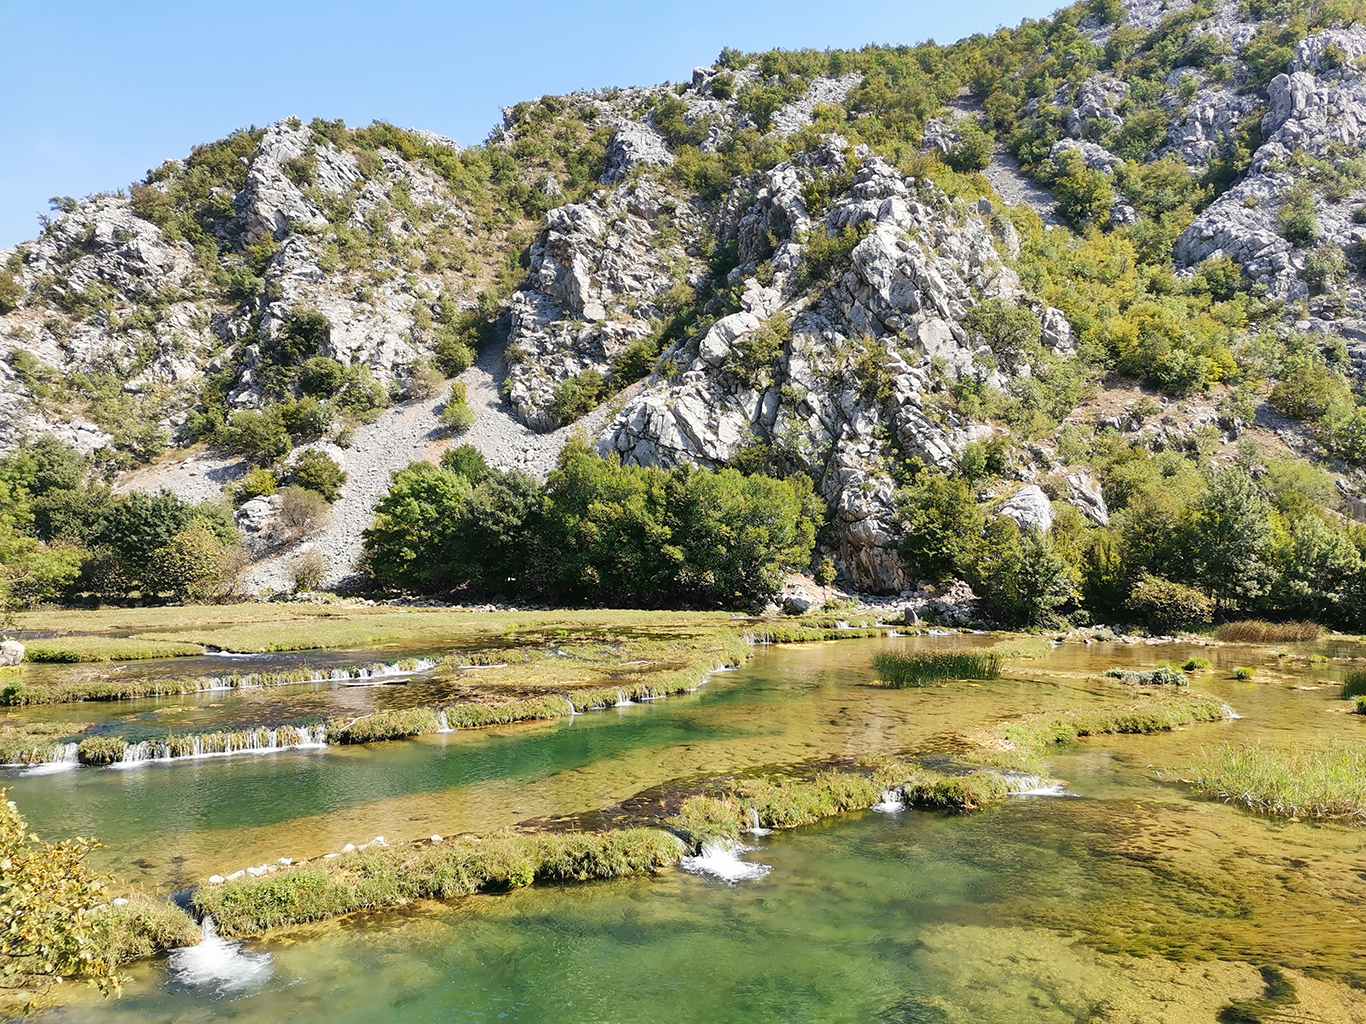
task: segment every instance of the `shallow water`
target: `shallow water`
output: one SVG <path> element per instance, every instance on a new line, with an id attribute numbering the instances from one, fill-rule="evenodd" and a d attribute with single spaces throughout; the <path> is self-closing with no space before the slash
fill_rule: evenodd
<path id="1" fill-rule="evenodd" d="M 1336 688 L 1345 663 L 1312 664 L 1263 649 L 1125 645 L 1064 646 L 994 682 L 898 691 L 866 687 L 872 653 L 905 641 L 863 641 L 767 649 L 740 671 L 715 674 L 697 693 L 550 722 L 460 732 L 414 742 L 10 778 L 14 797 L 44 838 L 94 831 L 106 844 L 102 864 L 162 889 L 280 856 L 312 856 L 350 841 L 445 834 L 603 808 L 669 782 L 771 764 L 890 751 L 947 752 L 963 730 L 1038 710 L 1078 706 L 1114 690 L 1092 677 L 1110 666 L 1141 667 L 1200 655 L 1216 662 L 1194 685 L 1229 702 L 1242 718 L 1153 736 L 1096 738 L 1060 752 L 1047 763 L 1072 796 L 1015 796 L 1003 807 L 965 818 L 885 809 L 746 840 L 752 851 L 718 852 L 656 877 L 528 890 L 296 929 L 236 950 L 224 943 L 191 960 L 195 971 L 142 964 L 123 1001 L 81 1004 L 53 1014 L 53 1022 L 518 1021 L 1093 1022 L 1211 1021 L 1228 1000 L 1259 995 L 1263 964 L 1290 970 L 1305 1021 L 1366 1021 L 1366 997 L 1342 983 L 1366 980 L 1361 943 L 1363 832 L 1345 827 L 1271 823 L 1189 795 L 1179 771 L 1202 746 L 1222 742 L 1299 743 L 1366 739 L 1366 719 L 1346 714 Z M 1255 681 L 1232 681 L 1231 667 L 1256 665 Z"/>
<path id="2" fill-rule="evenodd" d="M 1070 676 L 1040 681 L 1012 678 L 964 686 L 965 692 L 875 689 L 867 686 L 873 652 L 905 641 L 844 641 L 810 647 L 780 647 L 763 652 L 740 671 L 715 673 L 697 692 L 563 719 L 451 733 L 412 741 L 99 769 L 83 768 L 43 775 L 11 771 L 13 792 L 38 834 L 95 834 L 106 846 L 96 854 L 101 866 L 121 876 L 165 889 L 283 856 L 307 858 L 379 835 L 413 837 L 501 827 L 532 818 L 597 810 L 669 781 L 766 765 L 907 750 L 941 752 L 971 725 L 1096 700 L 1104 688 Z"/>

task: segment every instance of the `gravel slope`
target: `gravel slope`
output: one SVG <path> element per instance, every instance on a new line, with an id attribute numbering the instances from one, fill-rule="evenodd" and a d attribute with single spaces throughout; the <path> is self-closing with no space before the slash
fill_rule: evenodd
<path id="1" fill-rule="evenodd" d="M 515 418 L 500 393 L 507 371 L 501 344 L 488 346 L 475 364 L 459 378 L 466 386 L 468 403 L 476 416 L 472 428 L 455 439 L 443 436 L 437 418 L 445 397 L 411 401 L 385 411 L 376 421 L 356 430 L 351 448 L 344 450 L 330 444 L 315 445 L 337 460 L 349 476 L 338 501 L 332 506 L 330 522 L 318 532 L 253 564 L 244 580 L 247 590 L 257 593 L 290 589 L 290 564 L 305 548 L 320 551 L 328 567 L 325 586 L 334 587 L 352 579 L 362 551 L 362 533 L 371 521 L 373 509 L 388 490 L 391 473 L 418 459 L 436 463 L 448 447 L 466 443 L 473 445 L 494 468 L 523 471 L 541 480 L 554 468 L 565 441 L 577 431 L 592 437 L 607 422 L 608 408 L 604 406 L 575 423 L 550 433 L 537 434 Z"/>

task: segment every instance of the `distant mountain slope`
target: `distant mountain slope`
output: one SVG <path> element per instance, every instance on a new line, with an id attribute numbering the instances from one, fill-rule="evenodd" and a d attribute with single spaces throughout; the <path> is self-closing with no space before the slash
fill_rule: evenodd
<path id="1" fill-rule="evenodd" d="M 48 432 L 90 452 L 128 487 L 168 486 L 199 497 L 205 475 L 229 484 L 248 468 L 232 455 L 234 414 L 262 409 L 289 433 L 281 465 L 309 446 L 328 452 L 351 474 L 327 536 L 257 543 L 256 587 L 284 586 L 281 567 L 307 544 L 325 548 L 331 582 L 352 573 L 361 531 L 390 469 L 441 450 L 439 370 L 471 387 L 475 442 L 495 463 L 545 473 L 573 422 L 626 461 L 723 465 L 810 475 L 831 510 L 822 548 L 852 586 L 888 593 L 915 582 L 897 550 L 903 526 L 896 493 L 911 459 L 950 470 L 988 440 L 1008 484 L 987 503 L 1031 482 L 1100 521 L 1106 508 L 1082 436 L 1110 430 L 1153 446 L 1226 456 L 1249 429 L 1270 449 L 1331 461 L 1351 510 L 1366 446 L 1366 417 L 1344 398 L 1295 408 L 1267 398 L 1297 358 L 1322 367 L 1350 397 L 1365 349 L 1359 269 L 1366 264 L 1366 34 L 1349 3 L 1098 1 L 952 45 L 745 55 L 730 51 L 680 84 L 541 98 L 508 108 L 486 144 L 464 150 L 429 132 L 290 120 L 237 133 L 156 169 L 126 192 L 59 201 L 39 237 L 0 255 L 0 443 Z"/>

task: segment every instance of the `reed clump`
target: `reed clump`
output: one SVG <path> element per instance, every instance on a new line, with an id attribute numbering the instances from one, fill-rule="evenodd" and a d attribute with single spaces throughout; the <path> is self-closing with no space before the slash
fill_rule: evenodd
<path id="1" fill-rule="evenodd" d="M 1004 658 L 996 651 L 943 651 L 939 652 L 880 652 L 873 657 L 873 667 L 880 685 L 893 688 L 919 687 L 945 680 L 968 679 L 994 679 L 999 677 Z"/>
<path id="2" fill-rule="evenodd" d="M 1366 824 L 1366 748 L 1341 744 L 1315 748 L 1291 748 L 1225 744 L 1217 748 L 1204 748 L 1200 757 L 1188 766 L 1189 780 L 1197 792 L 1260 814 L 1277 818 L 1344 820 Z"/>
<path id="3" fill-rule="evenodd" d="M 1345 700 L 1361 696 L 1366 696 L 1366 671 L 1356 670 L 1345 674 L 1340 696 Z"/>
<path id="4" fill-rule="evenodd" d="M 1190 680 L 1182 671 L 1171 665 L 1161 665 L 1153 669 L 1139 671 L 1115 667 L 1106 671 L 1105 677 L 1116 679 L 1123 683 L 1132 685 L 1153 686 L 1164 685 L 1180 687 L 1189 686 Z"/>
<path id="5" fill-rule="evenodd" d="M 1222 624 L 1213 632 L 1216 639 L 1223 642 L 1240 643 L 1272 643 L 1312 641 L 1321 638 L 1325 631 L 1322 625 L 1309 621 L 1271 622 L 1255 618 Z"/>
<path id="6" fill-rule="evenodd" d="M 194 643 L 94 636 L 66 636 L 61 638 L 34 640 L 26 644 L 25 661 L 39 663 L 59 663 L 63 664 L 145 660 L 204 654 L 204 647 Z"/>
<path id="7" fill-rule="evenodd" d="M 374 847 L 302 865 L 262 877 L 201 886 L 192 899 L 197 909 L 212 916 L 221 935 L 244 936 L 271 928 L 325 919 L 360 910 L 399 906 L 421 898 L 450 898 L 474 893 L 524 887 L 537 882 L 582 881 L 645 873 L 675 863 L 685 849 L 679 838 L 659 829 L 638 828 L 595 833 L 530 834 L 505 832 L 468 836 L 413 846 Z"/>
<path id="8" fill-rule="evenodd" d="M 8 724 L 0 726 L 0 764 L 23 765 L 45 763 L 61 759 L 66 753 L 67 744 L 92 726 L 88 724 L 56 723 L 24 723 L 12 725 Z"/>
<path id="9" fill-rule="evenodd" d="M 669 824 L 693 836 L 734 838 L 752 826 L 785 829 L 809 824 L 842 813 L 868 809 L 888 795 L 898 796 L 910 807 L 968 813 L 1005 800 L 1010 789 L 1000 772 L 984 770 L 955 773 L 939 772 L 912 762 L 886 758 L 869 772 L 826 771 L 809 778 L 740 780 L 719 791 L 686 797 Z"/>

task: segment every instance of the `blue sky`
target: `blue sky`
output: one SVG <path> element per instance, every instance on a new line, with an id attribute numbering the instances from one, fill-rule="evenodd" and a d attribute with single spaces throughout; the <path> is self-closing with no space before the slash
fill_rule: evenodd
<path id="1" fill-rule="evenodd" d="M 747 50 L 947 41 L 1053 11 L 1057 0 L 991 0 L 979 3 L 865 0 L 857 3 L 756 0 L 707 0 L 659 5 L 604 0 L 591 4 L 521 0 L 473 4 L 394 0 L 384 3 L 263 2 L 0 0 L 0 248 L 33 236 L 48 197 L 122 188 L 157 164 L 239 127 L 289 116 L 341 118 L 356 126 L 376 119 L 441 132 L 465 144 L 483 141 L 504 105 L 550 92 L 685 79 L 694 65 L 710 63 L 725 45 Z"/>

